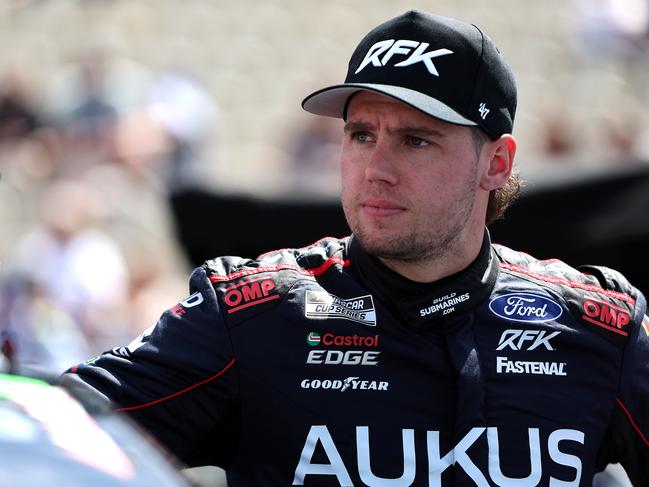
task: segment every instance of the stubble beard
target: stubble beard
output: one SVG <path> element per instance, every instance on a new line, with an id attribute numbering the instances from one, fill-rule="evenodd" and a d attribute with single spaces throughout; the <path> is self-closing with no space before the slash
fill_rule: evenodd
<path id="1" fill-rule="evenodd" d="M 407 263 L 411 265 L 420 262 L 429 262 L 442 259 L 458 251 L 463 232 L 472 213 L 476 194 L 476 185 L 474 181 L 467 181 L 463 197 L 454 204 L 449 205 L 445 211 L 440 212 L 444 221 L 433 222 L 423 220 L 414 222 L 411 227 L 400 233 L 391 233 L 386 225 L 379 225 L 373 228 L 363 225 L 359 218 L 354 217 L 347 205 L 343 205 L 348 224 L 359 243 L 368 253 L 386 261 Z M 375 235 L 385 230 L 385 235 Z"/>

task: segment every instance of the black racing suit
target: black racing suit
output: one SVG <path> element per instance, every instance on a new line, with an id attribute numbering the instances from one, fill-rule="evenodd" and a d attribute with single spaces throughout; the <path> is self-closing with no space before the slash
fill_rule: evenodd
<path id="1" fill-rule="evenodd" d="M 157 323 L 128 346 L 114 349 L 69 370 L 64 380 L 81 383 L 113 401 L 119 410 L 129 413 L 188 465 L 216 464 L 226 469 L 230 486 L 312 485 L 317 486 L 591 486 L 593 474 L 609 463 L 621 462 L 635 485 L 649 486 L 649 330 L 645 298 L 616 271 L 593 267 L 578 271 L 557 260 L 542 261 L 491 243 L 487 234 L 479 256 L 466 270 L 430 285 L 417 284 L 395 274 L 362 250 L 356 240 L 326 238 L 309 247 L 268 253 L 255 260 L 230 257 L 214 259 L 192 272 L 189 297 L 164 313 Z"/>

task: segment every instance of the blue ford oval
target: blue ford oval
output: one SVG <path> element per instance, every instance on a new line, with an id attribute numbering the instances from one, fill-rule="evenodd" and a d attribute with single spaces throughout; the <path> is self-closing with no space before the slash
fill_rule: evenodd
<path id="1" fill-rule="evenodd" d="M 552 321 L 558 318 L 562 315 L 563 311 L 562 307 L 555 301 L 546 297 L 530 293 L 510 293 L 495 298 L 490 301 L 489 306 L 490 310 L 496 315 L 507 320 L 521 322 L 530 322 L 535 323 Z"/>

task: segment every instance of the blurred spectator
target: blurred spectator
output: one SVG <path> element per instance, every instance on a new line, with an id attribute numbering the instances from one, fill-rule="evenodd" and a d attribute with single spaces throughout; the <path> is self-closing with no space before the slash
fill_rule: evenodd
<path id="1" fill-rule="evenodd" d="M 213 138 L 217 136 L 216 128 L 218 120 L 218 107 L 210 95 L 200 84 L 190 77 L 179 72 L 167 72 L 154 82 L 146 108 L 147 114 L 167 135 L 170 143 L 167 161 L 167 167 L 163 168 L 163 176 L 170 191 L 186 186 L 200 185 L 204 180 L 206 173 L 203 169 L 204 164 L 214 165 L 216 161 L 203 161 L 203 148 L 208 138 Z"/>
<path id="2" fill-rule="evenodd" d="M 93 46 L 81 53 L 76 66 L 74 88 L 77 98 L 73 100 L 68 112 L 63 114 L 60 122 L 65 144 L 64 162 L 67 166 L 72 165 L 75 171 L 79 165 L 83 166 L 109 158 L 114 130 L 118 120 L 117 110 L 107 95 L 105 86 L 108 67 L 108 53 L 101 47 Z M 63 167 L 63 174 L 67 173 L 68 167 Z"/>
<path id="3" fill-rule="evenodd" d="M 52 172 L 51 134 L 45 117 L 38 102 L 38 94 L 34 86 L 34 73 L 27 62 L 21 62 L 16 60 L 4 67 L 0 74 L 0 167 L 5 174 L 15 170 L 26 179 L 39 178 Z"/>
<path id="4" fill-rule="evenodd" d="M 114 340 L 116 336 L 130 335 L 129 331 L 125 329 L 128 286 L 128 273 L 123 256 L 114 241 L 97 227 L 96 200 L 86 186 L 72 181 L 60 181 L 53 184 L 42 198 L 42 221 L 19 242 L 17 253 L 11 261 L 15 271 L 37 286 L 44 295 L 73 319 L 93 345 L 101 348 L 104 339 Z"/>
<path id="5" fill-rule="evenodd" d="M 132 176 L 140 178 L 162 193 L 176 190 L 188 186 L 203 185 L 208 179 L 216 161 L 206 160 L 203 150 L 208 140 L 214 146 L 215 129 L 218 115 L 218 108 L 211 96 L 191 77 L 178 73 L 167 72 L 153 82 L 150 92 L 141 106 L 124 114 L 119 123 L 115 132 L 115 158 L 128 169 Z"/>
<path id="6" fill-rule="evenodd" d="M 577 18 L 584 41 L 594 54 L 600 56 L 605 55 L 631 57 L 645 52 L 649 46 L 649 3 L 645 0 L 576 0 Z"/>
<path id="7" fill-rule="evenodd" d="M 3 319 L 0 323 L 0 337 L 2 341 L 3 353 L 14 367 L 13 372 L 24 373 L 30 371 L 39 371 L 53 373 L 69 365 L 73 361 L 89 357 L 91 350 L 81 331 L 70 315 L 50 297 L 45 294 L 39 284 L 29 278 L 16 275 L 6 279 L 0 290 L 0 315 Z"/>
<path id="8" fill-rule="evenodd" d="M 323 117 L 311 117 L 293 137 L 293 140 L 289 143 L 290 149 L 289 176 L 292 189 L 300 193 L 332 195 L 337 194 L 339 186 L 339 159 L 341 132 L 340 120 Z"/>
<path id="9" fill-rule="evenodd" d="M 646 81 L 649 68 L 649 2 L 645 0 L 576 0 L 576 17 L 577 25 L 575 30 L 579 35 L 576 46 L 579 50 L 577 59 L 578 65 L 587 62 L 594 63 L 599 70 L 582 81 L 582 89 L 592 94 L 592 98 L 584 101 L 594 107 L 598 106 L 599 100 L 631 96 L 636 98 L 636 111 L 640 104 L 649 102 L 649 87 Z M 612 81 L 609 85 L 602 85 L 600 80 L 608 78 Z M 576 70 L 572 75 L 578 79 Z M 571 67 L 579 69 L 579 65 Z"/>
<path id="10" fill-rule="evenodd" d="M 556 110 L 546 112 L 545 116 L 541 119 L 542 126 L 541 149 L 544 157 L 548 162 L 565 161 L 574 156 L 577 149 L 577 138 L 575 129 L 569 117 L 564 111 Z"/>
<path id="11" fill-rule="evenodd" d="M 124 113 L 134 109 L 144 101 L 145 94 L 150 84 L 151 76 L 150 71 L 127 59 L 117 57 L 108 43 L 95 38 L 89 45 L 82 48 L 73 62 L 60 68 L 54 75 L 48 92 L 49 102 L 48 110 L 61 135 L 58 173 L 64 175 L 74 174 L 84 168 L 113 159 L 115 133 Z"/>
<path id="12" fill-rule="evenodd" d="M 114 159 L 128 174 L 129 179 L 140 186 L 140 191 L 156 191 L 159 199 L 164 192 L 166 181 L 164 167 L 169 154 L 172 150 L 172 143 L 166 133 L 151 118 L 142 108 L 125 113 L 116 128 L 114 142 Z"/>
<path id="13" fill-rule="evenodd" d="M 18 72 L 11 70 L 4 73 L 0 79 L 0 146 L 8 143 L 12 144 L 32 135 L 41 125 L 40 118 L 32 106 L 24 81 Z"/>
<path id="14" fill-rule="evenodd" d="M 604 119 L 601 124 L 601 137 L 605 142 L 605 148 L 603 152 L 604 157 L 610 161 L 611 165 L 618 164 L 622 164 L 637 163 L 640 157 L 638 144 L 642 135 L 641 130 L 641 122 L 632 112 L 628 112 L 621 116 L 615 117 L 611 116 Z"/>
<path id="15" fill-rule="evenodd" d="M 127 121 L 134 129 L 123 133 L 139 138 L 140 144 L 136 144 L 133 138 L 131 148 L 133 152 L 120 164 L 109 163 L 96 165 L 83 172 L 78 179 L 100 204 L 102 228 L 121 249 L 129 273 L 127 322 L 133 337 L 159 318 L 160 310 L 186 292 L 186 275 L 189 265 L 174 236 L 174 229 L 170 213 L 154 171 L 157 146 L 149 137 L 156 139 L 154 135 L 145 135 L 149 130 L 156 132 L 149 119 L 141 113 L 131 114 L 122 121 L 121 126 Z M 137 119 L 143 123 L 136 124 Z"/>

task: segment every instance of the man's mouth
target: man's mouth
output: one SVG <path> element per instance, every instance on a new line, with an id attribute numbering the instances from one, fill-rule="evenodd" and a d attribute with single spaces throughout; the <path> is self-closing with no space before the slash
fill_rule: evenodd
<path id="1" fill-rule="evenodd" d="M 390 200 L 381 198 L 370 198 L 361 202 L 361 207 L 364 212 L 370 216 L 377 217 L 387 217 L 396 215 L 401 213 L 406 210 L 404 207 Z"/>

